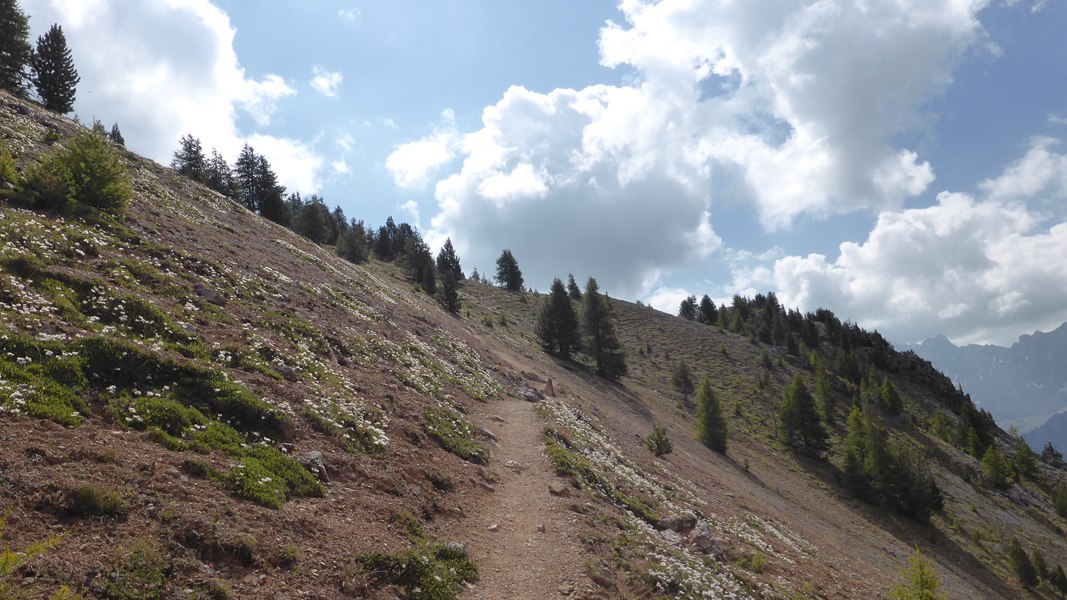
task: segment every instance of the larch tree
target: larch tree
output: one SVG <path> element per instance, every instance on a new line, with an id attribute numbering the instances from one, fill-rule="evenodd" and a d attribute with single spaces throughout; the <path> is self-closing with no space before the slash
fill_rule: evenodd
<path id="1" fill-rule="evenodd" d="M 186 134 L 179 140 L 179 148 L 174 152 L 170 167 L 180 174 L 193 180 L 202 183 L 206 182 L 207 162 L 200 140 L 191 134 Z"/>
<path id="2" fill-rule="evenodd" d="M 683 395 L 683 404 L 688 404 L 688 396 L 694 392 L 694 383 L 690 367 L 684 360 L 678 360 L 672 365 L 671 374 L 671 382 L 674 389 Z"/>
<path id="3" fill-rule="evenodd" d="M 697 433 L 699 441 L 707 447 L 719 453 L 725 453 L 727 444 L 727 423 L 723 414 L 721 404 L 711 385 L 709 377 L 705 374 L 697 391 L 696 402 L 698 407 L 697 411 Z"/>
<path id="4" fill-rule="evenodd" d="M 522 273 L 515 258 L 509 249 L 504 249 L 497 261 L 497 266 L 496 281 L 502 287 L 510 291 L 521 291 L 524 283 Z"/>
<path id="5" fill-rule="evenodd" d="M 16 0 L 0 0 L 0 88 L 20 96 L 25 96 L 27 91 L 26 80 L 26 70 L 29 65 L 33 51 L 29 38 L 29 26 L 28 17 L 23 13 Z"/>
<path id="6" fill-rule="evenodd" d="M 613 314 L 607 298 L 599 293 L 599 286 L 594 278 L 590 277 L 587 282 L 583 303 L 582 326 L 585 342 L 585 352 L 594 359 L 598 375 L 615 381 L 627 372 L 625 356 L 615 330 Z"/>
<path id="7" fill-rule="evenodd" d="M 285 188 L 279 184 L 277 176 L 264 156 L 258 155 L 255 167 L 255 176 L 257 183 L 258 198 L 257 202 L 260 214 L 267 219 L 287 227 L 291 221 L 288 208 L 284 201 Z"/>
<path id="8" fill-rule="evenodd" d="M 554 278 L 549 295 L 545 299 L 538 318 L 535 331 L 542 346 L 547 352 L 557 355 L 564 359 L 569 359 L 572 352 L 578 349 L 580 345 L 580 337 L 578 325 L 578 319 L 563 283 L 559 278 Z"/>
<path id="9" fill-rule="evenodd" d="M 38 95 L 47 109 L 62 114 L 67 114 L 73 110 L 77 86 L 81 79 L 75 68 L 71 54 L 61 27 L 54 23 L 49 30 L 37 39 L 37 46 L 30 59 L 31 74 L 30 78 Z"/>
<path id="10" fill-rule="evenodd" d="M 924 557 L 917 547 L 914 554 L 909 559 L 907 568 L 904 573 L 906 581 L 895 588 L 891 596 L 897 600 L 942 600 L 946 597 L 940 590 L 941 578 Z"/>

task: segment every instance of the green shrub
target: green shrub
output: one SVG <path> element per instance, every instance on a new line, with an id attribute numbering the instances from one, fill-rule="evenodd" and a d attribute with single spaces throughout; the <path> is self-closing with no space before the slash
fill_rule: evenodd
<path id="1" fill-rule="evenodd" d="M 353 568 L 363 573 L 376 584 L 396 585 L 403 590 L 403 597 L 413 600 L 449 600 L 457 597 L 464 583 L 478 581 L 477 568 L 466 553 L 460 549 L 441 544 L 424 544 L 417 548 L 394 554 L 375 552 L 356 558 Z"/>
<path id="2" fill-rule="evenodd" d="M 155 542 L 147 539 L 137 541 L 113 558 L 112 563 L 108 568 L 102 596 L 110 600 L 158 600 L 164 598 L 166 582 L 172 567 L 171 562 L 164 549 Z"/>
<path id="3" fill-rule="evenodd" d="M 446 450 L 467 461 L 478 464 L 487 464 L 489 457 L 489 449 L 474 440 L 475 432 L 474 426 L 468 422 L 455 410 L 443 407 L 431 406 L 426 409 L 423 416 L 423 426 L 426 432 L 435 439 Z"/>
<path id="4" fill-rule="evenodd" d="M 69 173 L 74 186 L 74 200 L 79 204 L 89 206 L 115 214 L 122 214 L 132 194 L 131 186 L 119 153 L 115 150 L 103 135 L 87 131 L 78 134 L 70 139 L 67 150 L 60 154 L 60 159 Z"/>
<path id="5" fill-rule="evenodd" d="M 259 461 L 253 458 L 246 458 L 228 473 L 221 476 L 222 482 L 238 496 L 269 508 L 280 509 L 286 499 L 286 490 L 284 482 L 275 478 L 273 473 L 269 470 Z"/>
<path id="6" fill-rule="evenodd" d="M 67 502 L 66 509 L 69 514 L 80 516 L 102 516 L 122 514 L 125 510 L 125 503 L 121 494 L 117 492 L 95 484 L 81 484 L 70 491 Z"/>

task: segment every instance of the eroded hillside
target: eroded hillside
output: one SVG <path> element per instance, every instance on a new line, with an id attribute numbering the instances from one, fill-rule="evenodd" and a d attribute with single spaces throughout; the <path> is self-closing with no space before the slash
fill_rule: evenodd
<path id="1" fill-rule="evenodd" d="M 1062 473 L 1045 465 L 1040 484 L 1025 480 L 1001 492 L 979 485 L 979 461 L 926 431 L 937 413 L 953 424 L 959 417 L 944 404 L 954 389 L 919 366 L 886 372 L 907 397 L 904 415 L 888 418 L 893 437 L 926 453 L 945 504 L 925 526 L 852 498 L 839 476 L 843 419 L 835 427 L 826 461 L 795 455 L 780 440 L 774 415 L 781 390 L 797 373 L 815 379 L 805 361 L 724 330 L 612 300 L 631 373 L 616 384 L 542 353 L 533 334 L 540 298 L 466 281 L 459 315 L 449 315 L 389 263 L 354 265 L 156 164 L 125 154 L 135 196 L 124 218 L 89 221 L 0 205 L 0 484 L 5 512 L 4 544 L 17 551 L 51 540 L 1 574 L 4 592 L 46 598 L 65 585 L 86 597 L 239 598 L 295 597 L 530 598 L 562 597 L 869 598 L 887 596 L 916 545 L 932 560 L 951 598 L 1014 597 L 1051 592 L 1024 590 L 1008 565 L 1005 547 L 1013 536 L 1053 564 L 1067 564 L 1067 547 L 1048 492 Z M 80 126 L 0 95 L 0 138 L 23 171 L 74 134 Z M 711 452 L 694 439 L 694 412 L 670 386 L 670 364 L 680 358 L 710 377 L 729 418 L 727 454 Z M 642 443 L 654 423 L 665 424 L 675 451 L 656 459 Z M 835 378 L 835 401 L 847 415 L 854 387 Z"/>

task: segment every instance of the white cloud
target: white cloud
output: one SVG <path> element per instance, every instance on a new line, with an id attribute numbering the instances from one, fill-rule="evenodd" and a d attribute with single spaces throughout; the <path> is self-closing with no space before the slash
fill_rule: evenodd
<path id="1" fill-rule="evenodd" d="M 800 215 L 821 216 L 858 210 L 893 210 L 931 186 L 934 169 L 915 149 L 899 146 L 900 134 L 924 129 L 932 122 L 925 105 L 950 83 L 952 69 L 964 52 L 982 42 L 983 31 L 976 17 L 985 0 L 878 0 L 862 3 L 834 1 L 625 0 L 619 4 L 625 22 L 605 26 L 599 38 L 602 65 L 633 68 L 622 86 L 602 85 L 537 93 L 514 85 L 497 103 L 484 109 L 481 129 L 455 138 L 440 131 L 397 148 L 388 162 L 395 181 L 404 188 L 419 188 L 456 157 L 463 165 L 438 182 L 434 192 L 441 211 L 431 223 L 441 233 L 451 235 L 476 262 L 487 263 L 505 246 L 534 262 L 531 281 L 546 282 L 561 271 L 589 270 L 616 287 L 621 295 L 646 295 L 658 285 L 655 275 L 710 254 L 722 245 L 712 226 L 717 180 L 737 181 L 734 194 L 754 203 L 766 229 L 788 228 Z"/>
<path id="2" fill-rule="evenodd" d="M 345 160 L 341 159 L 336 160 L 332 161 L 331 166 L 333 173 L 337 175 L 348 175 L 351 171 L 350 167 Z"/>
<path id="3" fill-rule="evenodd" d="M 311 87 L 320 94 L 328 98 L 338 98 L 338 88 L 343 81 L 343 73 L 336 71 L 334 72 L 328 71 L 322 67 L 315 65 L 312 70 L 312 78 L 310 82 Z"/>
<path id="4" fill-rule="evenodd" d="M 354 8 L 343 9 L 338 11 L 338 15 L 345 23 L 357 23 L 361 21 L 362 15 L 360 9 L 353 7 Z"/>
<path id="5" fill-rule="evenodd" d="M 130 148 L 167 165 L 180 137 L 188 132 L 200 138 L 206 150 L 215 147 L 232 161 L 247 140 L 272 159 L 286 160 L 299 158 L 300 169 L 322 164 L 311 157 L 311 148 L 297 141 L 263 136 L 247 137 L 237 126 L 239 115 L 248 114 L 259 127 L 268 124 L 284 99 L 297 93 L 284 79 L 271 73 L 255 79 L 242 68 L 234 49 L 234 29 L 227 14 L 208 0 L 168 0 L 164 2 L 145 2 L 137 0 L 23 0 L 24 10 L 31 15 L 32 35 L 38 35 L 52 22 L 61 22 L 81 77 L 75 109 L 84 121 L 96 116 L 107 124 L 117 120 Z M 295 174 L 290 165 L 273 164 L 280 175 L 286 173 L 286 185 L 315 182 L 318 173 Z"/>
<path id="6" fill-rule="evenodd" d="M 1009 166 L 999 177 L 983 182 L 984 197 L 942 192 L 933 207 L 882 213 L 865 243 L 841 243 L 839 256 L 832 262 L 822 255 L 781 257 L 774 265 L 775 282 L 783 304 L 811 310 L 824 305 L 868 328 L 879 329 L 898 342 L 913 342 L 939 332 L 961 343 L 1011 343 L 1021 332 L 1052 328 L 1067 320 L 1067 261 L 1067 222 L 1051 221 L 1020 202 L 1040 200 L 1050 194 L 1064 195 L 1064 156 L 1048 152 L 1052 140 L 1036 140 L 1024 157 Z"/>
<path id="7" fill-rule="evenodd" d="M 312 194 L 320 192 L 322 183 L 321 175 L 326 161 L 311 146 L 299 140 L 255 134 L 246 140 L 258 152 L 266 157 L 277 174 L 280 182 L 290 192 L 299 192 L 303 194 Z"/>
<path id="8" fill-rule="evenodd" d="M 396 185 L 402 189 L 422 189 L 427 186 L 431 178 L 437 171 L 455 158 L 460 139 L 454 124 L 454 113 L 450 110 L 445 110 L 441 116 L 441 125 L 430 134 L 418 140 L 398 145 L 387 158 L 386 166 Z"/>
<path id="9" fill-rule="evenodd" d="M 409 200 L 397 206 L 397 208 L 411 216 L 411 221 L 417 229 L 421 229 L 420 225 L 421 221 L 421 215 L 418 203 L 413 200 Z"/>
<path id="10" fill-rule="evenodd" d="M 661 287 L 654 290 L 645 297 L 645 303 L 660 311 L 670 314 L 677 314 L 681 302 L 692 294 L 687 290 L 682 288 L 668 287 Z"/>

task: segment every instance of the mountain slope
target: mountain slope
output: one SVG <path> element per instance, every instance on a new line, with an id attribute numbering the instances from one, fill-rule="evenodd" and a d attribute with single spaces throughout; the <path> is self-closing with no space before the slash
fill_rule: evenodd
<path id="1" fill-rule="evenodd" d="M 886 374 L 906 396 L 904 415 L 885 417 L 895 440 L 926 452 L 945 505 L 925 526 L 854 498 L 841 479 L 842 416 L 826 461 L 795 454 L 783 444 L 774 412 L 782 389 L 798 373 L 815 388 L 810 363 L 742 336 L 612 299 L 631 374 L 615 384 L 579 365 L 543 354 L 533 333 L 541 298 L 466 281 L 459 315 L 448 315 L 388 263 L 353 265 L 156 164 L 125 154 L 136 195 L 122 221 L 62 218 L 0 204 L 0 485 L 6 510 L 5 543 L 17 550 L 62 535 L 0 582 L 29 597 L 46 597 L 65 583 L 88 597 L 426 597 L 660 597 L 885 597 L 917 545 L 932 560 L 951 598 L 1052 596 L 1024 589 L 1010 571 L 1005 549 L 1013 536 L 1053 564 L 1067 564 L 1067 545 L 1047 492 L 1064 474 L 1043 465 L 1041 486 L 1025 480 L 1003 492 L 979 486 L 979 461 L 927 432 L 935 419 L 954 426 L 961 418 L 946 407 L 959 400 L 951 383 L 914 356 L 893 354 Z M 0 94 L 0 136 L 24 171 L 79 129 L 76 124 Z M 729 419 L 728 451 L 716 454 L 694 440 L 694 410 L 669 388 L 670 364 L 681 358 L 710 378 Z M 666 426 L 674 452 L 655 459 L 642 444 L 654 422 Z M 835 405 L 843 416 L 857 390 L 850 381 L 834 377 Z M 994 442 L 1007 449 L 1008 437 L 998 431 Z"/>

